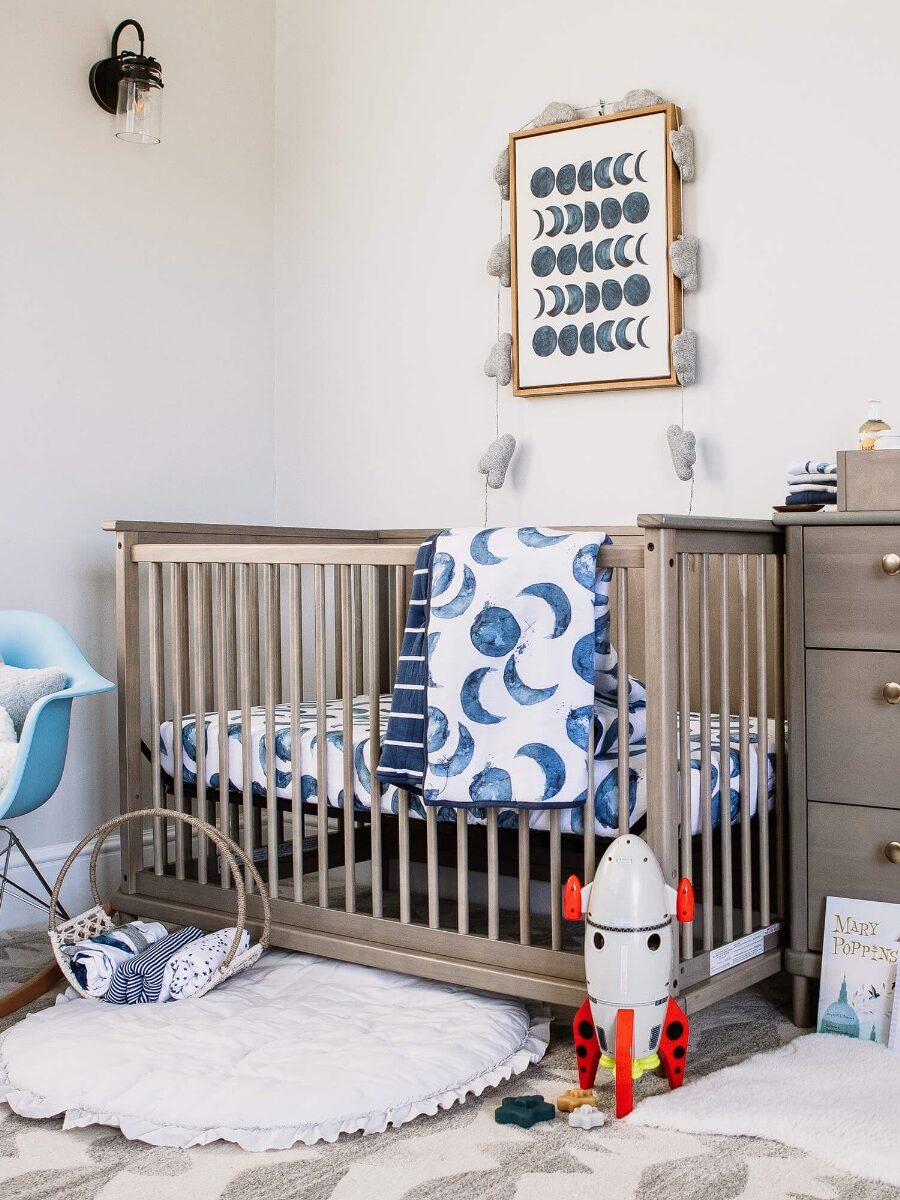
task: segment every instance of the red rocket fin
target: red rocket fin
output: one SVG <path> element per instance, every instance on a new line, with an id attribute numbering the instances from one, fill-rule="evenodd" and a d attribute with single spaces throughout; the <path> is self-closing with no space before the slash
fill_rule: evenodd
<path id="1" fill-rule="evenodd" d="M 671 1088 L 680 1087 L 684 1080 L 689 1032 L 688 1018 L 678 1005 L 674 997 L 670 997 L 666 1011 L 659 1043 L 658 1051 L 667 1080 Z"/>
<path id="2" fill-rule="evenodd" d="M 589 1000 L 586 998 L 573 1020 L 573 1034 L 579 1077 L 580 1088 L 591 1088 L 595 1080 L 601 1053 Z"/>
<path id="3" fill-rule="evenodd" d="M 677 920 L 682 923 L 693 921 L 695 913 L 695 901 L 694 890 L 690 879 L 683 877 L 680 881 L 677 889 L 676 912 Z"/>
<path id="4" fill-rule="evenodd" d="M 616 1019 L 615 1074 L 616 1115 L 617 1119 L 625 1116 L 633 1110 L 632 1055 L 633 1051 L 634 1010 L 625 1008 L 618 1010 Z"/>
<path id="5" fill-rule="evenodd" d="M 577 875 L 573 875 L 568 878 L 564 888 L 563 899 L 563 910 L 565 918 L 569 920 L 580 920 L 582 916 L 582 903 L 581 899 L 582 887 Z"/>

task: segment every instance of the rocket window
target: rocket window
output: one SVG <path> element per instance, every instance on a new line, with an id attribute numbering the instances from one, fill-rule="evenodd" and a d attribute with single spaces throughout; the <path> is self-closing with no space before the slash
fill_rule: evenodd
<path id="1" fill-rule="evenodd" d="M 605 940 L 602 933 L 598 931 L 596 931 L 593 936 L 594 945 L 597 950 L 602 950 L 605 944 Z"/>
<path id="2" fill-rule="evenodd" d="M 648 937 L 647 942 L 648 948 L 652 951 L 658 950 L 661 944 L 661 940 L 658 933 L 653 933 Z"/>

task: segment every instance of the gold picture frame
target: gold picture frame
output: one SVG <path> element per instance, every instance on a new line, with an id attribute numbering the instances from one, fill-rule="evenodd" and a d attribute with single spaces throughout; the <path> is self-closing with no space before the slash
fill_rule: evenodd
<path id="1" fill-rule="evenodd" d="M 681 233 L 680 179 L 669 146 L 669 134 L 680 126 L 680 113 L 674 104 L 661 104 L 629 111 L 514 132 L 509 137 L 511 286 L 514 394 L 521 396 L 561 395 L 618 389 L 678 386 L 670 343 L 682 327 L 682 285 L 671 269 L 669 246 Z M 579 314 L 583 307 L 585 317 L 596 311 L 605 320 L 563 324 L 559 319 Z M 528 316 L 523 301 L 526 288 L 537 292 L 538 313 Z M 573 198 L 558 205 L 534 207 L 534 200 L 555 199 L 554 192 Z M 538 233 L 527 240 L 531 258 L 526 255 L 525 221 L 537 218 Z M 581 237 L 581 244 L 553 241 L 566 235 Z M 593 229 L 607 234 L 594 249 Z M 637 264 L 639 268 L 621 282 L 621 275 Z M 552 229 L 547 229 L 544 213 L 551 213 Z M 632 322 L 636 326 L 637 342 L 630 336 Z"/>

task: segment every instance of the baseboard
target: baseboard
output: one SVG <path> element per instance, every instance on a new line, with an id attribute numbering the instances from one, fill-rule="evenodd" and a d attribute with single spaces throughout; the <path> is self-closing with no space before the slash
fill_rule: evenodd
<path id="1" fill-rule="evenodd" d="M 70 914 L 74 915 L 90 907 L 92 902 L 89 878 L 89 863 L 94 843 L 90 843 L 81 853 L 71 866 L 61 892 L 61 901 Z M 0 931 L 46 924 L 46 919 L 38 910 L 19 898 L 13 889 L 7 887 L 0 910 Z M 121 875 L 119 837 L 111 837 L 102 846 L 98 862 L 98 888 L 102 898 L 109 897 L 117 886 Z M 26 849 L 52 887 L 75 842 Z M 36 895 L 42 895 L 43 889 L 18 851 L 13 851 L 10 860 L 10 878 Z"/>

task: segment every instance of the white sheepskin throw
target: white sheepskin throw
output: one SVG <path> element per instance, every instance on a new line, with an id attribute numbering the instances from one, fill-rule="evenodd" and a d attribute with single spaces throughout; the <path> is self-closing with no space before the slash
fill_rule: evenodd
<path id="1" fill-rule="evenodd" d="M 18 751 L 16 731 L 11 717 L 5 708 L 0 707 L 0 795 L 5 790 L 12 772 L 12 768 Z"/>
<path id="2" fill-rule="evenodd" d="M 630 1124 L 687 1131 L 693 1134 L 717 1134 L 769 1139 L 800 1149 L 859 1176 L 900 1187 L 900 1060 L 897 1053 L 877 1044 L 839 1035 L 811 1034 L 693 1082 L 676 1091 L 645 1099 L 627 1119 Z M 870 1194 L 862 1187 L 857 1195 Z"/>
<path id="3" fill-rule="evenodd" d="M 36 669 L 24 669 L 0 662 L 0 707 L 5 709 L 12 720 L 17 737 L 21 736 L 22 730 L 28 711 L 37 700 L 65 688 L 67 684 L 67 676 L 65 671 L 55 667 Z"/>

